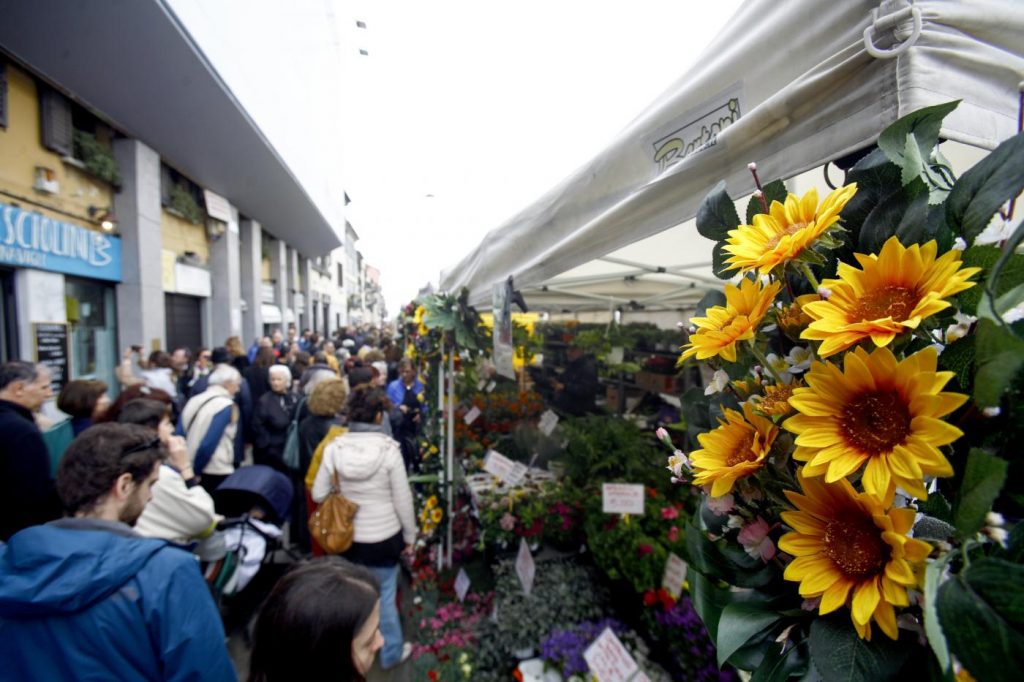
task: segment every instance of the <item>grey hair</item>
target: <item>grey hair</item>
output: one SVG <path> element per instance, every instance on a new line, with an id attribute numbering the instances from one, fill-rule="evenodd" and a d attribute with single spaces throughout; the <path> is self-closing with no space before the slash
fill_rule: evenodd
<path id="1" fill-rule="evenodd" d="M 210 386 L 221 385 L 232 382 L 239 384 L 241 383 L 241 375 L 237 369 L 229 365 L 220 365 L 210 374 L 208 382 Z"/>
<path id="2" fill-rule="evenodd" d="M 32 382 L 36 379 L 38 372 L 38 367 L 35 363 L 19 360 L 13 360 L 3 364 L 0 368 L 0 390 L 4 389 L 11 384 L 18 381 Z"/>
<path id="3" fill-rule="evenodd" d="M 307 396 L 311 396 L 316 386 L 324 380 L 330 378 L 338 378 L 338 375 L 333 370 L 326 368 L 319 368 L 311 372 L 302 390 Z"/>
<path id="4" fill-rule="evenodd" d="M 292 378 L 292 373 L 289 367 L 285 365 L 273 365 L 268 368 L 268 372 L 270 376 L 277 374 L 281 374 L 289 380 L 293 379 Z"/>

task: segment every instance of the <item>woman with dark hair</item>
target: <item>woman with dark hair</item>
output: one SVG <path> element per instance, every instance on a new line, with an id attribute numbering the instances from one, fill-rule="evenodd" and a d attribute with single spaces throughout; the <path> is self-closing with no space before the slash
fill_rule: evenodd
<path id="1" fill-rule="evenodd" d="M 373 574 L 363 568 L 337 558 L 315 559 L 300 565 L 279 580 L 263 605 L 255 626 L 250 665 L 250 682 L 270 682 L 313 679 L 334 679 L 346 682 L 364 682 L 377 652 L 381 647 L 379 586 Z"/>
<path id="2" fill-rule="evenodd" d="M 83 379 L 69 381 L 62 389 L 57 399 L 57 407 L 72 418 L 71 424 L 75 437 L 94 423 L 100 421 L 111 404 L 111 400 L 107 394 L 108 386 L 104 381 Z"/>
<path id="3" fill-rule="evenodd" d="M 261 347 L 257 353 L 255 361 L 252 366 L 245 369 L 242 373 L 249 384 L 251 397 L 254 405 L 258 404 L 261 397 L 270 390 L 269 368 L 277 363 L 277 358 L 272 348 Z"/>
<path id="4" fill-rule="evenodd" d="M 174 421 L 173 410 L 174 404 L 171 396 L 163 390 L 152 388 L 144 384 L 138 384 L 124 388 L 102 416 L 96 422 L 117 422 L 121 411 L 125 405 L 134 400 L 142 399 L 157 400 L 172 407 L 172 422 Z"/>
<path id="5" fill-rule="evenodd" d="M 381 586 L 381 630 L 384 637 L 384 646 L 381 652 L 381 666 L 386 669 L 406 660 L 411 653 L 411 645 L 404 643 L 396 601 L 399 562 L 402 555 L 411 555 L 417 532 L 411 493 L 399 444 L 383 432 L 382 422 L 390 404 L 383 390 L 370 384 L 353 388 L 348 405 L 349 431 L 329 442 L 324 448 L 322 460 L 312 488 L 312 499 L 318 503 L 327 498 L 335 472 L 343 495 L 359 506 L 354 521 L 354 542 L 343 557 L 368 567 L 377 577 Z"/>
<path id="6" fill-rule="evenodd" d="M 230 357 L 228 362 L 241 372 L 245 370 L 251 364 L 246 351 L 242 344 L 241 339 L 237 336 L 231 336 L 226 339 L 225 345 Z"/>

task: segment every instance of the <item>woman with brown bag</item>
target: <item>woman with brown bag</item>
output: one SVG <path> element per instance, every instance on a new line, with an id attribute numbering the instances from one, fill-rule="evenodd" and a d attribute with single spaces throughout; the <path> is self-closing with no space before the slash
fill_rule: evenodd
<path id="1" fill-rule="evenodd" d="M 399 444 L 383 432 L 381 425 L 384 413 L 391 407 L 382 388 L 363 385 L 354 389 L 349 399 L 349 431 L 325 446 L 322 463 L 317 473 L 312 490 L 312 499 L 319 504 L 329 495 L 335 471 L 340 481 L 341 494 L 359 507 L 354 519 L 354 542 L 342 557 L 369 568 L 381 583 L 381 632 L 384 638 L 384 646 L 380 654 L 381 667 L 389 668 L 407 659 L 411 652 L 411 645 L 404 643 L 396 602 L 397 582 L 401 554 L 411 554 L 417 531 L 411 493 Z"/>

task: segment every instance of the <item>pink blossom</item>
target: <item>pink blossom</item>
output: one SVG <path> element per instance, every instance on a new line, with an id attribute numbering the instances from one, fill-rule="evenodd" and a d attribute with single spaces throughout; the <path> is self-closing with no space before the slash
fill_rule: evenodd
<path id="1" fill-rule="evenodd" d="M 664 443 L 671 444 L 671 440 L 668 433 L 666 429 L 662 427 L 660 427 L 656 430 L 655 434 L 658 439 Z"/>
<path id="2" fill-rule="evenodd" d="M 738 540 L 748 555 L 754 558 L 759 558 L 766 563 L 776 555 L 776 547 L 768 535 L 773 528 L 762 518 L 758 517 L 756 521 L 745 526 L 739 531 Z"/>
<path id="3" fill-rule="evenodd" d="M 502 529 L 509 532 L 513 531 L 516 525 L 517 518 L 510 513 L 506 512 L 500 520 L 499 524 Z"/>
<path id="4" fill-rule="evenodd" d="M 638 556 L 642 557 L 652 553 L 654 550 L 653 546 L 646 544 L 642 544 L 637 547 Z"/>
<path id="5" fill-rule="evenodd" d="M 668 532 L 668 538 L 669 542 L 673 542 L 673 543 L 677 541 L 679 536 L 679 528 L 676 526 L 671 526 Z"/>
<path id="6" fill-rule="evenodd" d="M 661 515 L 662 519 L 669 520 L 675 519 L 679 517 L 678 510 L 673 506 L 669 505 L 661 509 Z"/>
<path id="7" fill-rule="evenodd" d="M 709 497 L 707 501 L 707 508 L 713 512 L 717 516 L 722 516 L 727 514 L 733 509 L 734 503 L 734 497 L 730 494 L 717 498 L 713 497 Z"/>

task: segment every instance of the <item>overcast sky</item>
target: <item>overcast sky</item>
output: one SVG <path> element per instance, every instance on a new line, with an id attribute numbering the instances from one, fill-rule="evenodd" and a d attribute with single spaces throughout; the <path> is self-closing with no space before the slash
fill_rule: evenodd
<path id="1" fill-rule="evenodd" d="M 455 263 L 490 231 L 602 150 L 628 122 L 685 72 L 739 5 L 740 0 L 671 0 L 599 3 L 570 0 L 487 2 L 465 0 L 348 2 L 337 0 L 167 0 L 208 57 L 326 215 L 342 231 L 346 216 L 361 237 L 357 245 L 368 263 L 380 269 L 389 311 L 393 314 L 444 268 Z M 346 208 L 341 201 L 346 190 L 353 202 Z"/>

